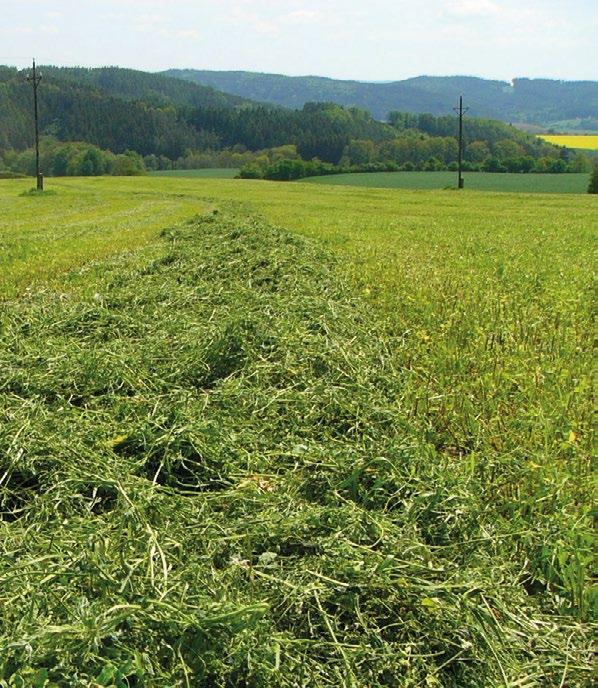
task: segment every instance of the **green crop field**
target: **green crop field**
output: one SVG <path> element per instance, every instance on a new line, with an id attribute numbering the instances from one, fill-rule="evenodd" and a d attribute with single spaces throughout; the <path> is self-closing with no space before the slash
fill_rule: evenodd
<path id="1" fill-rule="evenodd" d="M 185 170 L 167 170 L 152 172 L 151 176 L 182 178 L 198 178 L 202 179 L 207 178 L 218 178 L 227 179 L 236 177 L 240 170 L 233 168 L 203 168 L 205 169 Z"/>
<path id="2" fill-rule="evenodd" d="M 147 177 L 47 180 L 53 195 L 26 196 L 29 180 L 0 181 L 0 686 L 219 686 L 380 688 L 394 686 L 561 688 L 591 686 L 595 599 L 592 593 L 592 318 L 598 217 L 595 198 L 588 196 L 382 189 L 296 183 Z"/>
<path id="3" fill-rule="evenodd" d="M 589 181 L 589 174 L 539 174 L 533 173 L 525 174 L 468 172 L 464 174 L 466 189 L 485 191 L 536 193 L 586 193 Z M 353 173 L 310 178 L 303 181 L 310 183 L 361 186 L 376 188 L 441 189 L 457 186 L 455 172 L 381 172 L 379 173 Z"/>
<path id="4" fill-rule="evenodd" d="M 589 181 L 589 174 L 532 174 L 464 173 L 467 189 L 487 191 L 533 193 L 586 193 Z M 303 181 L 309 183 L 359 186 L 379 188 L 432 189 L 440 190 L 456 186 L 456 172 L 392 172 L 390 173 L 352 173 L 309 178 Z M 237 176 L 239 169 L 217 169 L 179 170 L 153 172 L 150 176 L 185 178 L 212 178 L 231 179 Z"/>

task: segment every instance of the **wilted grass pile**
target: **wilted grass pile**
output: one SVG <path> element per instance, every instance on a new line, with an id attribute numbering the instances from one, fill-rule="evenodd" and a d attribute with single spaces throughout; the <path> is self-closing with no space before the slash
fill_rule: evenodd
<path id="1" fill-rule="evenodd" d="M 340 262 L 317 243 L 278 230 L 236 208 L 228 208 L 169 231 L 143 251 L 85 266 L 69 294 L 44 289 L 3 304 L 0 356 L 0 685 L 29 686 L 406 686 L 583 686 L 590 682 L 587 505 L 587 462 L 571 440 L 561 480 L 540 479 L 507 440 L 492 456 L 475 449 L 476 427 L 467 438 L 450 436 L 451 421 L 440 412 L 410 335 L 357 299 Z M 476 401 L 464 397 L 446 412 L 456 414 Z M 422 399 L 414 403 L 413 388 L 420 375 Z M 517 379 L 508 393 L 517 396 Z"/>

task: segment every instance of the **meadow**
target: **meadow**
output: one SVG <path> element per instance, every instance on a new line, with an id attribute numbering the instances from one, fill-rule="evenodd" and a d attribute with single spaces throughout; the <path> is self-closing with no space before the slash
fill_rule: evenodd
<path id="1" fill-rule="evenodd" d="M 569 148 L 588 150 L 598 150 L 598 135 L 540 135 L 540 138 L 556 145 L 565 146 Z"/>
<path id="2" fill-rule="evenodd" d="M 477 172 L 464 174 L 466 187 L 471 190 L 531 193 L 586 193 L 589 181 L 589 174 L 543 174 L 481 173 Z M 456 187 L 456 172 L 399 172 L 377 173 L 356 173 L 311 177 L 302 182 L 327 185 L 345 185 L 377 188 L 432 189 L 439 190 Z M 203 169 L 199 170 L 181 170 L 154 172 L 151 176 L 186 178 L 234 178 L 239 172 L 234 169 Z"/>
<path id="3" fill-rule="evenodd" d="M 521 193 L 586 193 L 589 181 L 589 174 L 544 174 L 528 173 L 524 174 L 468 172 L 464 174 L 466 188 L 470 190 Z M 309 183 L 360 186 L 375 188 L 436 189 L 456 188 L 456 172 L 442 172 L 399 172 L 377 173 L 356 173 L 336 175 L 324 177 L 314 177 L 304 180 Z"/>
<path id="4" fill-rule="evenodd" d="M 152 176 L 172 178 L 214 178 L 231 179 L 237 176 L 239 172 L 239 169 L 233 168 L 205 168 L 203 169 L 181 170 L 164 170 L 152 172 L 149 174 Z"/>
<path id="5" fill-rule="evenodd" d="M 29 181 L 0 181 L 0 301 L 0 686 L 337 686 L 558 687 L 591 685 L 594 604 L 591 585 L 592 325 L 597 216 L 592 196 L 378 189 L 293 183 L 151 177 L 47 180 L 55 195 L 23 196 Z"/>

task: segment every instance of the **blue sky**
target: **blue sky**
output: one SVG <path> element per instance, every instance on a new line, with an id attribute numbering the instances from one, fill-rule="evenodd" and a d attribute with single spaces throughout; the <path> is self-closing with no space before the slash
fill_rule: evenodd
<path id="1" fill-rule="evenodd" d="M 171 67 L 263 71 L 296 75 L 311 74 L 367 80 L 395 80 L 423 74 L 469 74 L 506 80 L 518 76 L 545 77 L 568 79 L 598 79 L 598 0 L 93 0 L 0 0 L 0 63 L 24 66 L 34 55 L 40 63 L 93 66 L 118 65 L 154 71 Z"/>

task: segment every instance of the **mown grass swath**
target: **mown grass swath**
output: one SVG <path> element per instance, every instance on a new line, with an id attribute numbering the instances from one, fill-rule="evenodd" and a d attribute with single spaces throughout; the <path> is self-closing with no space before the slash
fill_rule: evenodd
<path id="1" fill-rule="evenodd" d="M 580 370 L 591 310 L 581 297 L 552 312 L 553 292 L 515 265 L 492 278 L 491 300 L 478 291 L 459 296 L 459 277 L 445 286 L 442 307 L 432 312 L 427 302 L 403 292 L 396 313 L 375 310 L 359 298 L 344 262 L 317 243 L 274 228 L 239 207 L 222 208 L 173 230 L 137 252 L 88 264 L 72 275 L 69 293 L 40 287 L 3 303 L 0 345 L 0 678 L 4 685 L 227 686 L 582 686 L 590 683 L 589 505 L 589 380 Z M 537 403 L 534 394 L 550 394 L 551 408 Z M 496 329 L 483 330 L 490 317 Z M 522 367 L 505 368 L 506 359 Z"/>

